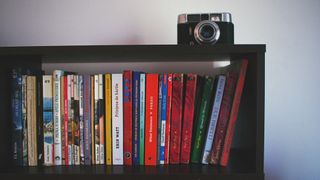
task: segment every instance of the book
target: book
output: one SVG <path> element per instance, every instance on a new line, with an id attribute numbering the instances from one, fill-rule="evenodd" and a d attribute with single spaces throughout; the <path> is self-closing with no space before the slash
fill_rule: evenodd
<path id="1" fill-rule="evenodd" d="M 99 80 L 99 96 L 98 109 L 99 127 L 99 143 L 100 151 L 99 149 L 100 157 L 100 164 L 105 164 L 105 153 L 104 155 L 105 149 L 105 141 L 104 137 L 105 133 L 104 126 L 105 120 L 104 116 L 105 112 L 104 103 L 104 79 L 103 74 L 99 74 L 98 76 Z"/>
<path id="2" fill-rule="evenodd" d="M 80 165 L 80 117 L 79 104 L 79 100 L 80 100 L 79 96 L 78 75 L 74 75 L 73 78 L 73 91 L 74 95 L 73 108 L 73 121 L 72 128 L 74 139 L 74 160 L 74 164 L 76 165 Z"/>
<path id="3" fill-rule="evenodd" d="M 66 75 L 66 78 L 67 92 L 65 93 L 67 100 L 65 104 L 67 104 L 65 107 L 65 113 L 67 117 L 68 118 L 64 120 L 68 122 L 64 122 L 67 123 L 67 127 L 65 127 L 65 131 L 66 130 L 68 134 L 66 138 L 66 139 L 68 142 L 68 147 L 66 152 L 64 152 L 68 154 L 68 165 L 73 165 L 74 163 L 74 143 L 73 128 L 72 123 L 73 125 L 73 91 L 73 75 Z"/>
<path id="4" fill-rule="evenodd" d="M 242 60 L 239 68 L 239 72 L 238 77 L 237 84 L 235 89 L 233 101 L 230 114 L 230 117 L 224 141 L 224 145 L 221 154 L 220 165 L 223 166 L 227 166 L 229 158 L 229 155 L 233 137 L 234 132 L 238 115 L 238 112 L 240 104 L 242 94 L 245 81 L 246 72 L 248 64 L 248 59 L 243 59 L 245 60 Z"/>
<path id="5" fill-rule="evenodd" d="M 37 117 L 36 110 L 37 106 L 36 95 L 36 76 L 28 76 L 27 79 L 27 110 L 28 138 L 28 165 L 31 166 L 37 166 L 38 164 L 37 139 Z"/>
<path id="6" fill-rule="evenodd" d="M 105 141 L 106 147 L 105 153 L 106 159 L 106 164 L 108 165 L 112 165 L 112 134 L 111 109 L 111 74 L 105 74 L 105 131 L 106 143 Z"/>
<path id="7" fill-rule="evenodd" d="M 92 164 L 96 164 L 95 157 L 95 87 L 95 82 L 94 75 L 92 75 L 91 77 L 90 75 L 91 87 L 91 156 Z"/>
<path id="8" fill-rule="evenodd" d="M 158 74 L 147 74 L 146 77 L 146 105 L 145 126 L 145 165 L 157 165 L 157 131 L 158 109 Z"/>
<path id="9" fill-rule="evenodd" d="M 231 106 L 233 98 L 233 94 L 235 89 L 237 77 L 238 76 L 234 73 L 228 73 L 226 77 L 226 82 L 224 92 L 222 99 L 218 121 L 216 127 L 216 131 L 214 136 L 214 140 L 211 152 L 210 159 L 210 164 L 219 164 L 223 143 L 227 126 L 227 125 L 230 115 Z"/>
<path id="10" fill-rule="evenodd" d="M 22 85 L 21 89 L 22 93 L 21 101 L 22 115 L 22 119 L 23 127 L 22 125 L 23 132 L 22 141 L 22 150 L 23 162 L 23 166 L 28 166 L 28 142 L 27 135 L 28 137 L 27 128 L 27 114 L 26 116 L 27 109 L 26 98 L 27 100 L 27 95 L 26 91 L 27 87 L 27 75 L 22 75 Z M 53 133 L 53 126 L 52 128 L 52 135 Z"/>
<path id="11" fill-rule="evenodd" d="M 169 75 L 168 73 L 167 83 L 168 83 L 167 87 L 167 91 L 166 110 L 166 120 L 165 137 L 165 141 L 164 158 L 164 164 L 169 164 L 169 157 L 170 141 L 171 119 L 172 95 L 172 73 L 170 73 Z"/>
<path id="12" fill-rule="evenodd" d="M 94 140 L 95 148 L 94 146 L 95 152 L 95 164 L 100 164 L 100 134 L 99 129 L 100 131 L 99 124 L 99 75 L 94 75 Z"/>
<path id="13" fill-rule="evenodd" d="M 195 124 L 196 127 L 194 137 L 195 135 L 191 157 L 191 162 L 195 163 L 199 163 L 200 162 L 200 158 L 202 154 L 204 138 L 206 130 L 207 130 L 207 125 L 211 102 L 213 89 L 214 80 L 213 78 L 209 76 L 205 76 L 205 81 L 203 93 L 201 100 L 201 103 L 199 113 L 197 119 L 197 124 Z"/>
<path id="14" fill-rule="evenodd" d="M 197 79 L 197 75 L 195 74 L 187 74 L 186 81 L 185 95 L 184 106 L 182 132 L 181 139 L 182 137 L 181 146 L 181 163 L 185 164 L 189 164 L 190 160 L 191 145 L 194 116 L 195 104 L 196 97 Z"/>
<path id="15" fill-rule="evenodd" d="M 173 74 L 172 87 L 172 108 L 171 125 L 171 129 L 170 150 L 170 164 L 179 164 L 180 162 L 180 158 L 181 138 L 181 133 L 182 127 L 181 129 L 182 123 L 183 111 L 184 83 L 184 74 L 175 73 Z"/>
<path id="16" fill-rule="evenodd" d="M 92 159 L 91 153 L 92 149 L 91 148 L 91 142 L 92 144 L 91 138 L 92 134 L 91 133 L 91 112 L 92 114 L 91 107 L 91 80 L 90 75 L 83 75 L 83 104 L 84 130 L 84 164 L 87 165 L 91 165 L 91 157 Z"/>
<path id="17" fill-rule="evenodd" d="M 145 98 L 146 94 L 145 90 L 146 80 L 146 75 L 145 73 L 141 73 L 140 76 L 140 100 L 139 111 L 140 109 L 139 115 L 140 113 L 139 121 L 139 125 L 140 125 L 139 129 L 140 133 L 139 132 L 140 138 L 139 136 L 140 140 L 139 141 L 140 145 L 139 150 L 140 158 L 139 163 L 140 161 L 140 165 L 144 165 L 144 151 L 145 147 L 144 143 L 145 139 L 145 102 L 146 102 Z"/>
<path id="18" fill-rule="evenodd" d="M 158 116 L 157 133 L 157 164 L 160 164 L 160 154 L 161 138 L 161 124 L 162 124 L 161 120 L 162 116 L 161 117 L 162 111 L 162 88 L 163 90 L 162 84 L 163 78 L 163 74 L 159 74 L 158 79 L 159 83 L 158 81 Z"/>
<path id="19" fill-rule="evenodd" d="M 140 104 L 140 72 L 133 72 L 132 93 L 132 102 L 133 100 L 132 107 L 132 134 L 133 141 L 132 139 L 132 161 L 134 165 L 139 165 L 140 163 L 140 112 L 139 108 Z"/>
<path id="20" fill-rule="evenodd" d="M 43 123 L 44 143 L 44 165 L 46 166 L 50 166 L 54 165 L 54 157 L 53 136 L 53 86 L 53 82 L 52 75 L 44 75 L 43 78 Z"/>
<path id="21" fill-rule="evenodd" d="M 44 143 L 43 124 L 43 115 L 42 117 L 43 109 L 43 102 L 42 104 L 43 90 L 42 91 L 43 84 L 42 75 L 45 74 L 41 71 L 37 71 L 35 75 L 36 75 L 36 99 L 35 97 L 36 103 L 36 126 L 37 132 L 36 130 L 37 144 L 37 164 L 39 165 L 43 165 L 44 161 Z"/>
<path id="22" fill-rule="evenodd" d="M 161 107 L 161 115 L 159 121 L 161 123 L 158 123 L 161 128 L 159 128 L 160 132 L 160 136 L 159 143 L 160 147 L 159 152 L 159 164 L 164 164 L 165 162 L 165 143 L 166 129 L 167 111 L 167 98 L 168 80 L 168 74 L 164 73 L 161 82 L 161 92 L 162 94 L 161 103 L 159 103 Z M 160 90 L 160 88 L 158 89 Z M 158 92 L 160 93 L 160 91 Z M 160 102 L 160 99 L 159 100 Z"/>
<path id="23" fill-rule="evenodd" d="M 124 165 L 132 165 L 132 147 L 133 143 L 132 138 L 133 135 L 132 130 L 133 126 L 132 119 L 133 116 L 132 111 L 132 84 L 132 71 L 124 71 L 123 74 L 123 112 L 124 110 L 123 118 L 124 128 L 125 130 L 123 136 L 124 145 L 123 143 L 124 157 Z"/>
<path id="24" fill-rule="evenodd" d="M 112 147 L 113 147 L 112 152 L 113 160 L 112 158 L 113 165 L 122 165 L 124 164 L 123 155 L 123 78 L 122 74 L 112 74 L 112 126 Z"/>
<path id="25" fill-rule="evenodd" d="M 227 78 L 223 75 L 218 75 L 215 81 L 215 89 L 213 106 L 212 107 L 210 119 L 206 136 L 205 140 L 203 153 L 201 162 L 203 163 L 201 164 L 208 164 L 212 147 L 213 141 L 214 136 L 216 128 L 216 123 L 217 123 L 221 105 L 224 88 L 226 79 Z"/>
<path id="26" fill-rule="evenodd" d="M 79 100 L 79 124 L 80 130 L 79 128 L 80 142 L 80 163 L 81 165 L 85 165 L 84 146 L 84 112 L 84 102 L 83 81 L 83 77 L 84 76 L 80 75 L 78 77 L 78 82 Z"/>
<path id="27" fill-rule="evenodd" d="M 68 102 L 65 102 L 65 94 L 67 94 L 67 91 L 65 91 L 65 86 L 66 88 L 67 84 L 65 84 L 64 79 L 65 76 L 61 76 L 60 79 L 60 103 L 61 119 L 61 143 L 62 161 L 62 165 L 64 165 L 68 164 L 68 140 L 66 136 L 65 135 L 67 131 L 67 127 L 65 127 L 65 116 L 68 112 L 65 107 L 68 106 L 64 104 Z"/>

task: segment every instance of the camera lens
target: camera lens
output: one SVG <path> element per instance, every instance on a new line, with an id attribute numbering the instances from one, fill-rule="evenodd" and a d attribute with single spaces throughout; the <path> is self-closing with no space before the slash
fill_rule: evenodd
<path id="1" fill-rule="evenodd" d="M 215 44 L 218 40 L 220 36 L 220 31 L 219 27 L 215 22 L 207 20 L 203 21 L 202 21 L 197 24 L 194 30 L 194 36 L 196 41 L 200 44 Z"/>

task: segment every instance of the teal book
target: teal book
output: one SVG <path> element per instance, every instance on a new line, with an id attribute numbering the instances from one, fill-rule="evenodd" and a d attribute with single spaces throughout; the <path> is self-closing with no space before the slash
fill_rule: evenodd
<path id="1" fill-rule="evenodd" d="M 140 165 L 144 165 L 144 144 L 145 130 L 144 126 L 145 128 L 145 83 L 146 75 L 145 73 L 141 73 L 140 76 L 140 103 L 140 108 L 139 106 L 140 112 L 140 119 L 139 117 L 140 125 L 140 130 L 139 137 L 140 135 L 139 147 L 140 145 L 139 152 L 140 156 L 139 156 L 140 161 Z"/>

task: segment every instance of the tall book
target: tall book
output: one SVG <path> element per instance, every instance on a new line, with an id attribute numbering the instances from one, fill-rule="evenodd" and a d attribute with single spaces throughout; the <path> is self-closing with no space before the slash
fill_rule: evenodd
<path id="1" fill-rule="evenodd" d="M 37 147 L 37 117 L 36 110 L 37 106 L 36 95 L 36 76 L 28 76 L 27 79 L 27 114 L 28 134 L 28 165 L 31 166 L 36 166 L 38 165 L 38 161 L 37 154 L 38 156 Z"/>
<path id="2" fill-rule="evenodd" d="M 104 136 L 105 132 L 104 127 L 105 122 L 104 113 L 105 115 L 104 108 L 104 75 L 102 74 L 100 74 L 98 75 L 99 79 L 99 96 L 98 109 L 99 127 L 99 143 L 100 151 L 99 149 L 100 157 L 100 164 L 105 164 L 105 153 L 104 155 L 105 149 L 105 141 Z"/>
<path id="3" fill-rule="evenodd" d="M 159 83 L 158 81 L 158 116 L 157 133 L 157 164 L 160 164 L 160 154 L 161 138 L 161 122 L 162 124 L 161 120 L 162 108 L 161 109 L 162 101 L 162 91 L 163 87 L 162 86 L 163 74 L 159 74 L 158 79 Z"/>
<path id="4" fill-rule="evenodd" d="M 74 164 L 76 165 L 80 165 L 80 114 L 79 107 L 80 109 L 79 102 L 80 98 L 79 96 L 78 75 L 74 75 L 73 78 L 73 85 L 74 97 L 73 106 L 74 112 L 73 110 L 74 115 L 72 128 L 73 132 L 74 140 Z"/>
<path id="5" fill-rule="evenodd" d="M 170 151 L 170 164 L 179 164 L 180 162 L 180 158 L 181 138 L 181 133 L 182 127 L 181 129 L 182 124 L 183 110 L 183 101 L 184 93 L 183 95 L 184 87 L 184 79 L 183 74 L 175 73 L 174 75 L 173 73 L 172 92 L 172 109 L 171 130 Z"/>
<path id="6" fill-rule="evenodd" d="M 122 74 L 112 74 L 112 126 L 112 148 L 113 146 L 112 152 L 113 160 L 112 158 L 113 165 L 123 165 L 124 160 L 123 159 L 123 107 L 123 78 Z"/>
<path id="7" fill-rule="evenodd" d="M 182 131 L 181 153 L 181 163 L 185 164 L 189 164 L 190 158 L 191 145 L 194 116 L 195 103 L 196 97 L 197 79 L 197 75 L 195 74 L 187 74 L 186 83 L 185 93 L 184 108 L 183 122 Z"/>
<path id="8" fill-rule="evenodd" d="M 112 121 L 111 114 L 112 116 L 111 109 L 111 74 L 105 74 L 105 126 L 106 150 L 105 148 L 106 164 L 108 165 L 112 165 L 112 124 L 111 119 Z"/>
<path id="9" fill-rule="evenodd" d="M 54 153 L 53 138 L 54 140 L 53 131 L 53 90 L 52 85 L 53 87 L 53 82 L 52 75 L 44 75 L 43 78 L 43 123 L 44 143 L 44 164 L 45 166 L 49 166 L 54 165 Z"/>
<path id="10" fill-rule="evenodd" d="M 230 148 L 231 148 L 232 140 L 235 128 L 238 115 L 238 112 L 240 104 L 242 94 L 245 81 L 245 79 L 248 63 L 248 61 L 249 60 L 245 59 L 241 61 L 237 83 L 235 91 L 232 105 L 230 115 L 230 117 L 225 137 L 224 142 L 224 144 L 220 161 L 220 165 L 223 166 L 227 166 L 229 158 Z"/>
<path id="11" fill-rule="evenodd" d="M 78 82 L 79 100 L 79 124 L 80 130 L 79 128 L 80 142 L 80 163 L 81 165 L 85 165 L 84 147 L 84 102 L 83 85 L 83 77 L 84 76 L 80 75 L 78 77 Z"/>
<path id="12" fill-rule="evenodd" d="M 237 75 L 234 73 L 228 73 L 227 76 L 226 83 L 220 109 L 220 112 L 218 120 L 212 148 L 210 158 L 210 163 L 213 164 L 218 164 L 220 159 L 224 139 L 228 121 L 230 116 L 230 112 L 233 99 L 233 95 L 235 88 L 237 79 Z"/>
<path id="13" fill-rule="evenodd" d="M 133 72 L 132 92 L 132 102 L 133 100 L 132 107 L 132 139 L 133 137 L 132 144 L 132 161 L 134 165 L 139 165 L 140 163 L 140 107 L 140 72 Z"/>
<path id="14" fill-rule="evenodd" d="M 145 128 L 145 165 L 157 165 L 157 131 L 158 109 L 158 74 L 147 74 L 146 77 L 146 107 Z"/>
<path id="15" fill-rule="evenodd" d="M 67 127 L 65 127 L 65 117 L 68 111 L 65 107 L 67 106 L 67 102 L 65 96 L 67 93 L 67 91 L 65 91 L 65 86 L 66 88 L 67 84 L 65 84 L 64 77 L 66 76 L 61 76 L 60 79 L 60 102 L 61 120 L 61 143 L 62 161 L 62 165 L 68 165 L 68 141 L 67 136 L 65 136 L 67 131 Z"/>
<path id="16" fill-rule="evenodd" d="M 91 77 L 90 75 L 91 87 L 91 156 L 92 164 L 96 164 L 95 157 L 95 79 L 93 74 Z"/>
<path id="17" fill-rule="evenodd" d="M 214 100 L 211 113 L 210 119 L 206 136 L 205 141 L 203 153 L 201 162 L 203 163 L 201 164 L 208 164 L 212 147 L 213 141 L 219 114 L 221 105 L 224 88 L 226 79 L 227 78 L 223 75 L 219 75 L 215 80 L 215 90 Z"/>
<path id="18" fill-rule="evenodd" d="M 161 123 L 158 123 L 160 127 L 160 129 L 159 127 L 160 133 L 159 146 L 160 146 L 158 154 L 159 154 L 159 164 L 164 164 L 165 162 L 165 143 L 166 129 L 167 111 L 167 99 L 168 81 L 168 74 L 164 73 L 161 82 L 161 86 L 162 86 L 161 90 L 162 96 L 161 100 L 161 104 L 159 103 L 161 106 L 161 115 L 159 121 Z M 160 91 L 160 88 L 159 89 Z"/>
<path id="19" fill-rule="evenodd" d="M 37 120 L 36 125 L 37 131 L 37 162 L 38 165 L 43 165 L 44 163 L 44 144 L 43 123 L 43 115 L 42 117 L 43 109 L 43 104 L 42 100 L 43 96 L 43 91 L 42 86 L 43 88 L 43 83 L 42 77 L 43 73 L 42 71 L 38 71 L 36 74 L 36 116 Z"/>
<path id="20" fill-rule="evenodd" d="M 196 127 L 194 137 L 195 135 L 193 147 L 191 155 L 191 162 L 195 163 L 199 163 L 200 161 L 205 135 L 207 129 L 208 119 L 213 91 L 214 80 L 212 77 L 206 76 L 205 75 L 205 80 L 204 89 L 201 101 L 200 110 L 197 119 L 197 124 L 195 124 Z"/>
<path id="21" fill-rule="evenodd" d="M 171 121 L 172 97 L 172 73 L 170 73 L 169 75 L 168 73 L 167 84 L 168 82 L 167 89 L 167 100 L 166 107 L 166 120 L 165 137 L 165 141 L 164 158 L 164 164 L 169 164 L 170 140 Z"/>
<path id="22" fill-rule="evenodd" d="M 68 155 L 68 165 L 73 165 L 74 163 L 74 139 L 72 127 L 73 127 L 73 104 L 73 96 L 74 98 L 73 91 L 73 75 L 67 75 L 65 80 L 68 82 L 66 82 L 67 88 L 65 94 L 67 99 L 65 109 L 65 113 L 67 117 L 67 119 L 65 119 L 65 123 L 67 123 L 67 127 L 65 127 L 65 132 L 66 130 L 68 134 L 66 138 L 66 141 L 68 141 L 68 147 L 65 153 L 69 154 Z"/>
<path id="23" fill-rule="evenodd" d="M 124 157 L 124 165 L 132 165 L 132 142 L 133 144 L 132 137 L 132 88 L 132 71 L 124 71 L 123 74 L 123 112 L 124 110 L 123 119 L 124 127 L 125 131 L 124 132 L 123 137 L 124 145 L 123 143 Z"/>
<path id="24" fill-rule="evenodd" d="M 95 153 L 95 164 L 100 164 L 100 134 L 99 129 L 100 131 L 99 124 L 99 75 L 94 75 L 94 135 Z"/>
<path id="25" fill-rule="evenodd" d="M 140 159 L 140 165 L 144 165 L 144 153 L 145 145 L 144 147 L 145 135 L 145 98 L 146 94 L 145 90 L 146 80 L 146 75 L 145 73 L 141 73 L 140 76 L 140 103 L 139 108 L 140 112 L 139 123 L 140 127 L 139 128 L 140 134 L 139 132 L 140 138 L 140 145 L 139 149 Z"/>
<path id="26" fill-rule="evenodd" d="M 27 105 L 26 103 L 27 95 L 26 91 L 27 87 L 27 75 L 22 75 L 22 90 L 21 88 L 22 94 L 21 102 L 22 114 L 22 121 L 23 135 L 22 144 L 23 162 L 23 166 L 28 166 L 28 150 L 27 127 L 27 118 L 26 114 L 27 110 Z M 52 127 L 52 135 L 53 133 L 53 126 Z M 53 123 L 51 124 L 53 125 Z M 51 139 L 53 140 L 53 138 Z M 51 142 L 53 143 L 53 141 Z M 51 145 L 53 146 L 53 144 Z M 52 108 L 52 105 L 51 106 Z"/>
<path id="27" fill-rule="evenodd" d="M 91 80 L 90 75 L 83 75 L 83 99 L 84 99 L 83 103 L 83 107 L 84 127 L 84 164 L 87 165 L 91 165 L 91 157 L 92 159 L 91 153 L 92 149 L 91 148 L 91 142 L 92 144 L 91 138 L 92 134 L 91 133 L 91 91 Z"/>

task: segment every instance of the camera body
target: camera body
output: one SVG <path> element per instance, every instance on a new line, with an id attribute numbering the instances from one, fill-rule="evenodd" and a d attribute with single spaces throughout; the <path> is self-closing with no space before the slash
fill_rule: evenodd
<path id="1" fill-rule="evenodd" d="M 205 14 L 180 14 L 178 17 L 178 23 L 177 27 L 178 33 L 178 44 L 193 45 L 201 45 L 224 44 L 234 44 L 234 27 L 232 22 L 230 13 L 207 13 Z"/>

